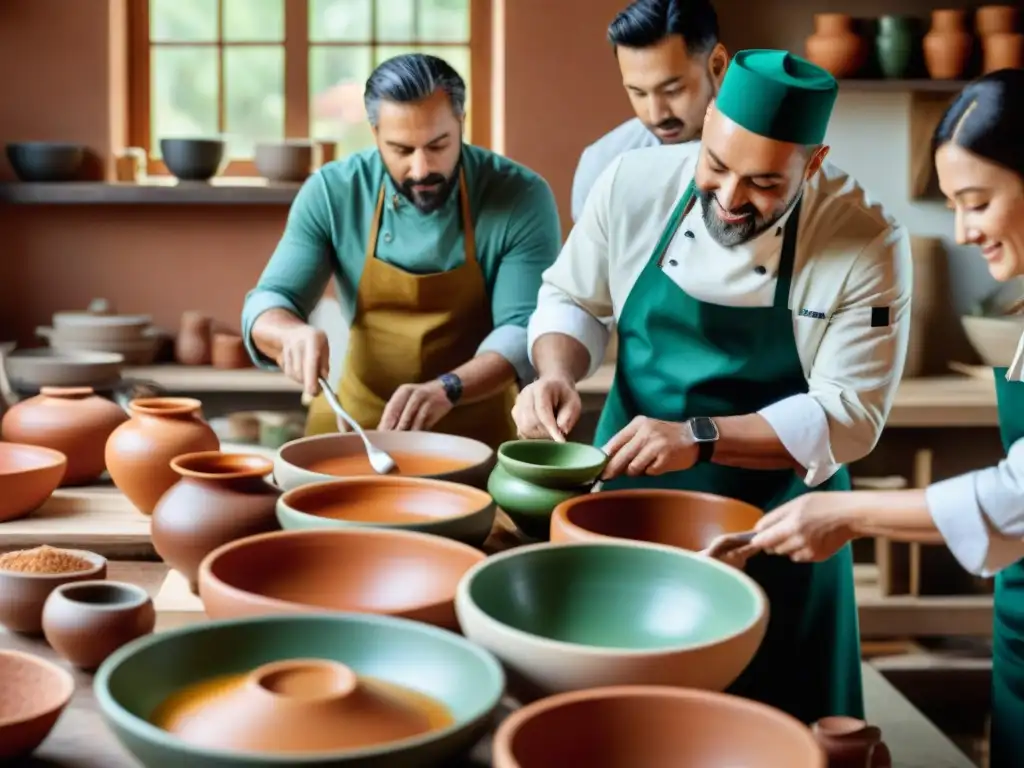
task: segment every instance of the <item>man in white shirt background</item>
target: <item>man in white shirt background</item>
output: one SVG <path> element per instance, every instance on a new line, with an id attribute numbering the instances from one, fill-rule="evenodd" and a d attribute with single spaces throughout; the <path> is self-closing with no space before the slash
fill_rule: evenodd
<path id="1" fill-rule="evenodd" d="M 662 144 L 677 144 L 700 139 L 706 108 L 718 90 L 728 63 L 728 53 L 718 38 L 718 19 L 710 0 L 635 0 L 615 18 L 609 26 L 608 37 L 618 62 L 624 87 L 637 116 L 615 128 L 584 150 L 575 173 L 572 191 L 571 210 L 573 221 L 578 220 L 590 190 L 600 173 L 617 157 L 628 150 Z"/>

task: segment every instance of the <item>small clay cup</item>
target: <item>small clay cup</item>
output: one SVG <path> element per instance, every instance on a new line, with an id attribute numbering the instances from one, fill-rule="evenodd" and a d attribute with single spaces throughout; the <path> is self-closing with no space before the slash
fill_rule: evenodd
<path id="1" fill-rule="evenodd" d="M 94 670 L 113 652 L 127 643 L 153 631 L 156 619 L 153 603 L 147 592 L 139 587 L 128 583 L 108 581 L 85 581 L 58 587 L 48 597 L 43 609 L 42 623 L 46 640 L 56 652 L 72 664 L 84 670 Z"/>
<path id="2" fill-rule="evenodd" d="M 833 716 L 820 719 L 811 726 L 811 732 L 827 754 L 830 768 L 892 768 L 893 763 L 889 749 L 882 739 L 882 732 L 878 727 L 870 725 L 865 720 L 844 716 Z"/>
<path id="3" fill-rule="evenodd" d="M 87 570 L 69 573 L 31 573 L 0 569 L 0 624 L 13 632 L 39 636 L 43 630 L 42 618 L 44 606 L 51 593 L 60 586 L 85 581 L 105 580 L 107 571 L 107 560 L 99 554 L 81 550 L 64 550 L 92 563 L 92 567 Z"/>
<path id="4" fill-rule="evenodd" d="M 237 334 L 217 333 L 212 336 L 211 358 L 212 366 L 219 369 L 242 369 L 252 367 L 252 362 L 246 349 L 243 339 Z"/>
<path id="5" fill-rule="evenodd" d="M 68 671 L 51 662 L 30 654 L 4 649 L 0 654 L 0 752 L 0 762 L 28 756 L 45 740 L 73 695 L 75 688 L 73 677 Z"/>

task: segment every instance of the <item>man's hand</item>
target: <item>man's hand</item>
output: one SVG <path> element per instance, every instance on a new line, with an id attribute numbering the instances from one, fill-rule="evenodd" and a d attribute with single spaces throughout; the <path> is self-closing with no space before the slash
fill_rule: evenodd
<path id="1" fill-rule="evenodd" d="M 675 422 L 662 421 L 641 416 L 636 418 L 609 441 L 603 449 L 610 459 L 601 479 L 609 480 L 624 474 L 633 477 L 643 475 L 656 475 L 688 469 L 696 463 L 698 451 L 688 424 Z"/>
<path id="2" fill-rule="evenodd" d="M 275 362 L 287 377 L 301 384 L 305 395 L 312 397 L 319 393 L 320 389 L 318 378 L 327 376 L 329 371 L 329 346 L 325 332 L 308 325 L 295 325 L 281 334 L 281 351 Z"/>
<path id="3" fill-rule="evenodd" d="M 856 536 L 851 523 L 856 516 L 855 494 L 846 492 L 815 492 L 804 494 L 774 510 L 760 519 L 755 527 L 757 533 L 750 545 L 771 554 L 787 556 L 795 562 L 816 562 L 826 560 Z"/>
<path id="4" fill-rule="evenodd" d="M 434 380 L 419 384 L 405 384 L 398 387 L 385 407 L 378 429 L 384 431 L 416 431 L 429 430 L 448 413 L 452 410 L 453 406 L 448 398 L 440 381 Z"/>
<path id="5" fill-rule="evenodd" d="M 573 381 L 569 376 L 559 374 L 542 376 L 522 390 L 517 398 L 512 414 L 520 437 L 526 439 L 543 439 L 548 438 L 557 442 L 566 442 L 566 436 L 576 424 L 581 413 L 581 400 Z"/>

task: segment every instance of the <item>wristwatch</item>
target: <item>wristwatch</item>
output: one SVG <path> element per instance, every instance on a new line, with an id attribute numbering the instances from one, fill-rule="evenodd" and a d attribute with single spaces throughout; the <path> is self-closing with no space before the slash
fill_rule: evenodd
<path id="1" fill-rule="evenodd" d="M 443 387 L 446 395 L 452 405 L 457 404 L 461 397 L 463 392 L 463 386 L 461 378 L 456 374 L 450 372 L 440 375 L 439 380 Z"/>
<path id="2" fill-rule="evenodd" d="M 697 464 L 710 462 L 713 456 L 716 443 L 719 438 L 719 430 L 711 417 L 692 417 L 687 421 L 698 450 Z"/>

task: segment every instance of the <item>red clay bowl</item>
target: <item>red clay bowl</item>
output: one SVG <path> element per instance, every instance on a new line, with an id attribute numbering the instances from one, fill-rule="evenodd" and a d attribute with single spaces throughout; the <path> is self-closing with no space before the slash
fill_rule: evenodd
<path id="1" fill-rule="evenodd" d="M 0 761 L 26 756 L 33 751 L 46 739 L 73 695 L 75 688 L 73 677 L 67 670 L 31 654 L 3 649 L 0 653 Z"/>
<path id="2" fill-rule="evenodd" d="M 0 442 L 0 523 L 24 517 L 43 504 L 57 488 L 62 480 L 67 466 L 67 458 L 63 453 L 49 448 L 18 443 Z"/>

